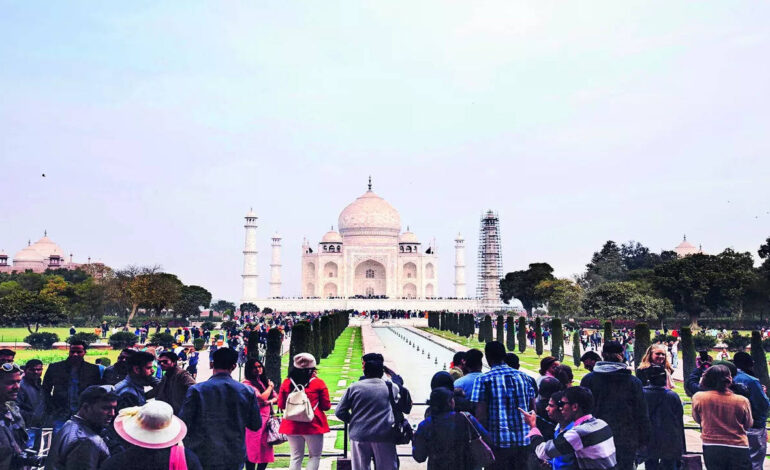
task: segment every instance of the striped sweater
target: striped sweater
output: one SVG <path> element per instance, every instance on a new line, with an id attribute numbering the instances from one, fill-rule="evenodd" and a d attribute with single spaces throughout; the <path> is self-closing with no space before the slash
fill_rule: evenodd
<path id="1" fill-rule="evenodd" d="M 566 431 L 553 440 L 545 441 L 535 428 L 531 433 L 531 444 L 535 451 L 536 456 L 541 460 L 545 460 L 564 455 L 575 455 L 579 469 L 613 469 L 616 464 L 615 446 L 611 429 L 605 421 L 595 418 L 591 415 L 586 415 L 576 420 L 573 428 Z"/>

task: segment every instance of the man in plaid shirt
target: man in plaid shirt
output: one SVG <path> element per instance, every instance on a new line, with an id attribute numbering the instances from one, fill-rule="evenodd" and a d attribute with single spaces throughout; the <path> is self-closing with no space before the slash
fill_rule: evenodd
<path id="1" fill-rule="evenodd" d="M 537 391 L 525 374 L 506 365 L 504 361 L 506 352 L 504 345 L 496 340 L 485 345 L 485 354 L 491 370 L 477 377 L 469 400 L 476 404 L 476 417 L 489 432 L 492 438 L 492 446 L 497 460 L 490 468 L 494 470 L 526 469 L 530 442 L 527 436 L 531 427 L 526 423 L 518 409 L 534 410 Z"/>

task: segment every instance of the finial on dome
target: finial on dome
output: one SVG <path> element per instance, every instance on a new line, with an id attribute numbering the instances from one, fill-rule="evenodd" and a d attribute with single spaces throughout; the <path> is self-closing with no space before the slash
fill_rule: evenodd
<path id="1" fill-rule="evenodd" d="M 683 241 L 687 241 L 686 234 L 684 234 L 683 239 Z"/>
<path id="2" fill-rule="evenodd" d="M 372 183 L 371 174 L 368 179 L 368 190 L 371 191 L 372 189 Z"/>
<path id="3" fill-rule="evenodd" d="M 411 231 L 410 230 L 410 228 L 408 224 L 407 226 L 407 232 Z"/>
<path id="4" fill-rule="evenodd" d="M 47 230 L 44 230 L 44 237 L 47 237 Z"/>
<path id="5" fill-rule="evenodd" d="M 28 246 L 32 245 L 31 244 L 31 239 L 28 239 Z"/>

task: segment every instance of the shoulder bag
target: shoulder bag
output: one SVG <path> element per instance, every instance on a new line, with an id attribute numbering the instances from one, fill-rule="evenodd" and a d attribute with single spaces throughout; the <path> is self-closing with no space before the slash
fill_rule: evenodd
<path id="1" fill-rule="evenodd" d="M 394 423 L 392 426 L 392 431 L 395 444 L 399 445 L 411 442 L 413 435 L 413 430 L 407 419 L 406 420 L 401 410 L 397 407 L 392 391 L 392 384 L 389 382 L 385 382 L 388 389 L 389 400 L 394 418 Z"/>
<path id="2" fill-rule="evenodd" d="M 466 412 L 460 412 L 467 422 L 470 436 L 469 443 L 470 452 L 475 466 L 489 466 L 495 462 L 495 457 L 493 452 L 489 445 L 483 440 L 480 434 Z"/>

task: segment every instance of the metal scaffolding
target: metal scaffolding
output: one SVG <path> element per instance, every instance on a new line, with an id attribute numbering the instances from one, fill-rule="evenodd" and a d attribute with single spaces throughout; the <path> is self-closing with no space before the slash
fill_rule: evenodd
<path id="1" fill-rule="evenodd" d="M 502 255 L 500 237 L 499 218 L 497 213 L 489 210 L 481 216 L 479 237 L 478 254 L 477 298 L 486 306 L 493 307 L 501 304 L 499 283 L 502 276 Z"/>

